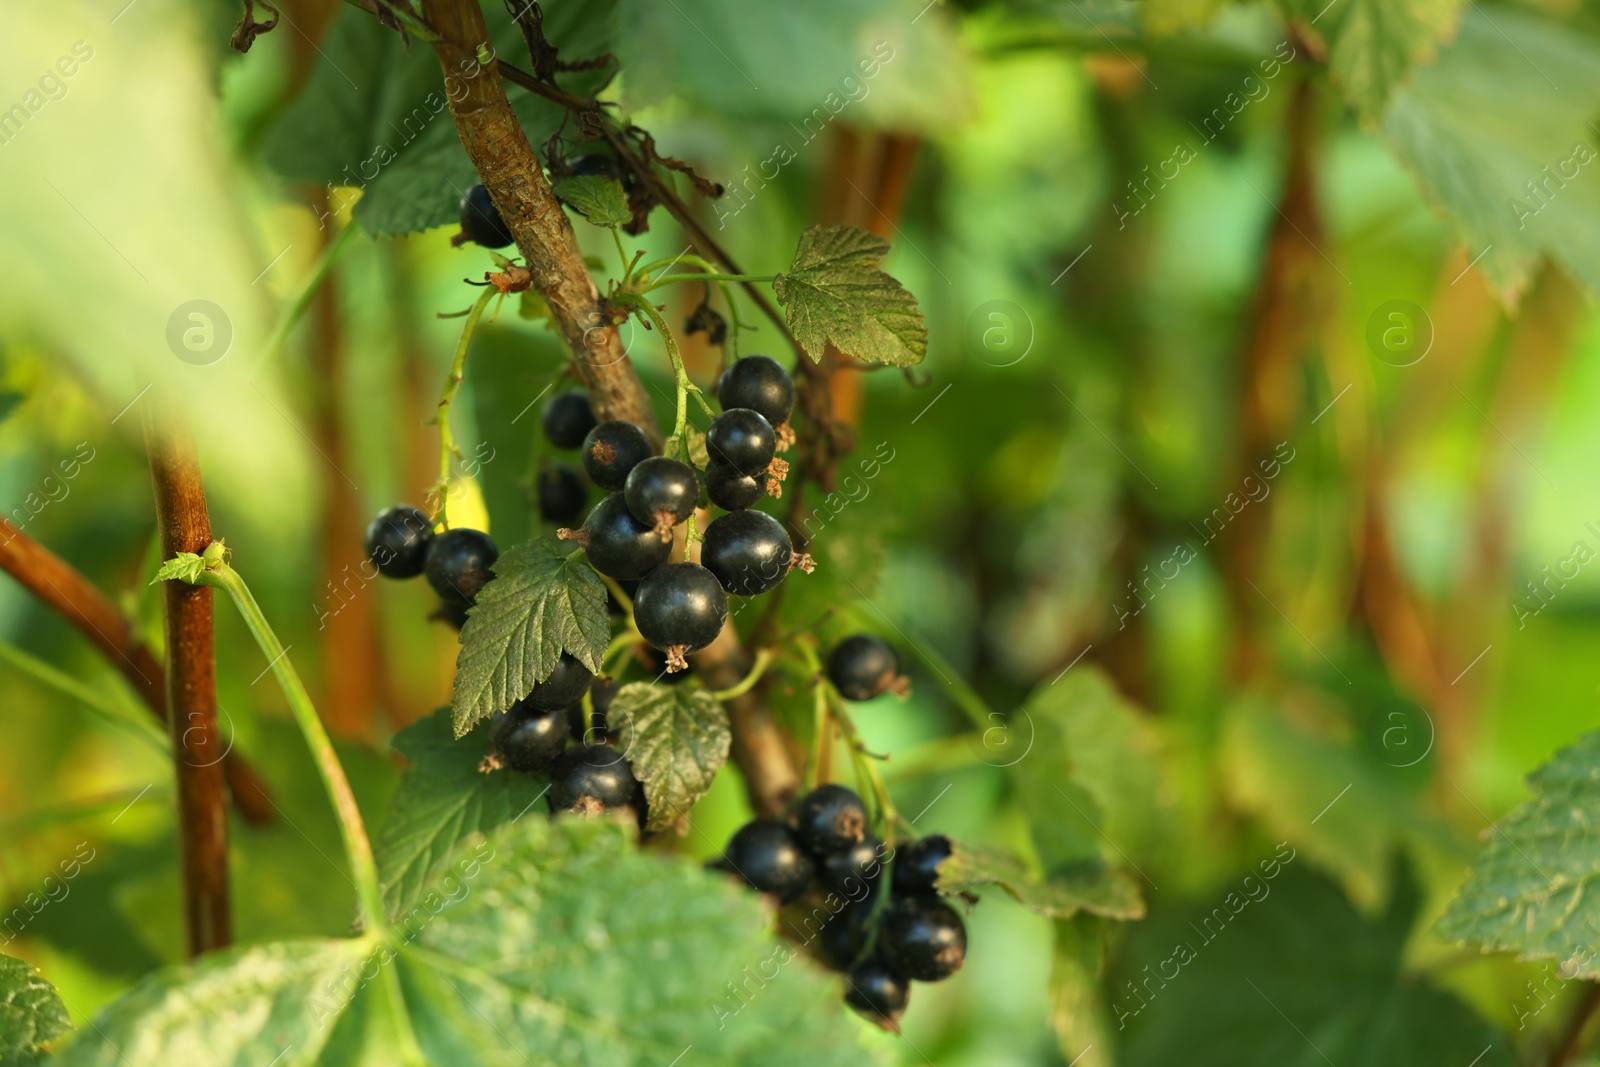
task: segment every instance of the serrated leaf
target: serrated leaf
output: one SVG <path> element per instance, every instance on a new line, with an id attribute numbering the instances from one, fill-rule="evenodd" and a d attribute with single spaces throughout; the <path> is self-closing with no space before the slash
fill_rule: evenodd
<path id="1" fill-rule="evenodd" d="M 0 1067 L 21 1067 L 45 1061 L 40 1046 L 71 1030 L 70 1019 L 58 993 L 29 963 L 0 953 Z"/>
<path id="2" fill-rule="evenodd" d="M 1304 24 L 1326 37 L 1330 74 L 1346 100 L 1364 122 L 1373 123 L 1379 118 L 1393 91 L 1405 82 L 1415 68 L 1431 62 L 1458 27 L 1466 0 L 1341 0 L 1331 5 L 1325 0 L 1290 0 L 1284 6 Z"/>
<path id="3" fill-rule="evenodd" d="M 1020 858 L 998 849 L 954 843 L 951 854 L 938 867 L 937 887 L 941 893 L 961 893 L 992 885 L 1001 888 L 1028 909 L 1052 918 L 1065 919 L 1083 912 L 1119 919 L 1137 919 L 1144 913 L 1137 886 L 1126 873 L 1112 870 L 1098 857 L 1056 867 L 1047 881 L 1035 877 Z"/>
<path id="4" fill-rule="evenodd" d="M 453 693 L 454 725 L 458 737 L 493 712 L 506 710 L 553 671 L 563 651 L 569 653 L 597 674 L 610 637 L 605 585 L 579 554 L 564 556 L 543 539 L 516 545 L 497 559 L 493 577 L 480 592 L 462 631 Z"/>
<path id="5" fill-rule="evenodd" d="M 921 362 L 926 355 L 927 329 L 915 297 L 877 266 L 890 247 L 886 240 L 860 228 L 836 224 L 811 226 L 802 234 L 790 272 L 777 275 L 772 286 L 798 341 L 815 362 L 820 360 L 827 344 L 832 344 L 843 354 L 870 363 L 906 366 Z"/>
<path id="6" fill-rule="evenodd" d="M 1600 823 L 1592 815 L 1600 806 L 1600 733 L 1589 732 L 1532 773 L 1527 780 L 1533 795 L 1486 832 L 1486 845 L 1435 928 L 1438 935 L 1447 939 L 1472 943 L 1491 950 L 1516 952 L 1522 958 L 1554 958 L 1563 961 L 1563 975 L 1600 979 L 1600 958 L 1593 947 L 1600 942 L 1600 895 L 1595 884 L 1600 878 Z"/>
<path id="7" fill-rule="evenodd" d="M 615 228 L 631 221 L 633 216 L 620 182 L 603 175 L 578 175 L 563 178 L 556 184 L 555 191 L 558 198 L 578 212 L 593 225 Z"/>
<path id="8" fill-rule="evenodd" d="M 153 585 L 165 580 L 178 580 L 193 584 L 205 570 L 205 563 L 200 555 L 188 552 L 180 552 L 172 558 L 162 563 L 151 583 Z"/>
<path id="9" fill-rule="evenodd" d="M 607 724 L 632 740 L 627 749 L 634 773 L 644 785 L 649 810 L 647 829 L 660 830 L 670 826 L 708 791 L 715 774 L 727 761 L 731 739 L 726 711 L 708 691 L 696 687 L 639 682 L 623 686 L 615 695 L 607 711 Z"/>
<path id="10" fill-rule="evenodd" d="M 411 763 L 400 780 L 373 846 L 388 915 L 396 920 L 419 905 L 449 872 L 452 854 L 472 835 L 488 832 L 529 812 L 547 789 L 544 779 L 503 769 L 484 774 L 478 767 L 491 748 L 489 720 L 481 723 L 461 739 L 454 738 L 449 709 L 441 709 L 394 735 L 393 746 Z"/>

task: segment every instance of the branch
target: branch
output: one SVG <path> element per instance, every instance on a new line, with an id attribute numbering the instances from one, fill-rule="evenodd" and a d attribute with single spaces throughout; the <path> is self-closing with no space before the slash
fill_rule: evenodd
<path id="1" fill-rule="evenodd" d="M 230 944 L 226 814 L 222 797 L 222 772 L 218 756 L 224 745 L 217 726 L 212 623 L 211 590 L 165 581 L 161 589 L 167 650 L 166 690 L 171 713 L 169 721 L 176 772 L 181 871 L 187 947 L 191 957 Z M 160 554 L 163 561 L 183 552 L 202 552 L 212 541 L 195 444 L 182 412 L 153 396 L 142 408 L 146 445 L 149 452 L 159 530 Z"/>
<path id="2" fill-rule="evenodd" d="M 157 719 L 165 723 L 168 717 L 162 665 L 149 648 L 136 637 L 128 620 L 106 596 L 81 573 L 0 516 L 0 567 L 50 610 L 56 613 L 93 644 L 132 686 Z M 272 822 L 272 805 L 262 780 L 241 755 L 230 752 L 223 760 L 224 773 L 236 807 L 249 822 L 260 827 Z"/>

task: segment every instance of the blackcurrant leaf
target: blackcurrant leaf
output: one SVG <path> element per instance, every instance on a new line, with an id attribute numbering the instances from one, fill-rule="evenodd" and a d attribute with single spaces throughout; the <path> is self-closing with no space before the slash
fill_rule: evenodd
<path id="1" fill-rule="evenodd" d="M 1128 873 L 1114 870 L 1098 857 L 1058 865 L 1046 880 L 1035 877 L 1018 857 L 999 849 L 955 843 L 951 855 L 939 864 L 936 889 L 947 894 L 970 892 L 986 885 L 999 886 L 1028 909 L 1051 918 L 1066 919 L 1082 911 L 1123 920 L 1142 918 L 1144 909 L 1137 886 Z"/>
<path id="2" fill-rule="evenodd" d="M 175 580 L 192 583 L 201 575 L 205 568 L 205 562 L 199 554 L 188 552 L 179 552 L 174 557 L 163 562 L 150 584 L 156 584 L 162 581 Z"/>
<path id="3" fill-rule="evenodd" d="M 495 577 L 483 587 L 462 631 L 453 693 L 454 727 L 458 737 L 493 712 L 506 710 L 552 672 L 564 650 L 598 674 L 610 634 L 604 583 L 578 554 L 564 556 L 542 539 L 515 546 L 501 555 L 494 565 Z"/>
<path id="4" fill-rule="evenodd" d="M 1440 45 L 1454 35 L 1466 0 L 1347 0 L 1326 11 L 1327 0 L 1282 0 L 1286 13 L 1308 27 L 1317 19 L 1314 29 L 1327 40 L 1328 63 L 1334 82 L 1363 121 L 1371 124 L 1380 117 L 1392 91 L 1407 79 L 1414 68 L 1433 61 Z"/>
<path id="5" fill-rule="evenodd" d="M 0 953 L 0 1065 L 19 1067 L 45 1062 L 45 1055 L 38 1047 L 72 1029 L 67 1011 L 55 989 L 29 963 Z"/>
<path id="6" fill-rule="evenodd" d="M 811 226 L 802 234 L 790 272 L 777 275 L 772 285 L 795 337 L 814 361 L 819 361 L 829 342 L 845 355 L 867 362 L 903 366 L 920 363 L 926 355 L 927 329 L 915 297 L 877 265 L 890 248 L 887 240 L 860 228 L 838 224 Z"/>
<path id="7" fill-rule="evenodd" d="M 643 783 L 649 810 L 648 829 L 666 829 L 706 793 L 715 775 L 729 756 L 730 734 L 726 711 L 708 691 L 685 684 L 671 685 L 642 682 L 625 685 L 616 693 L 607 712 L 608 728 L 621 732 L 635 776 Z"/>
<path id="8" fill-rule="evenodd" d="M 556 184 L 555 193 L 560 200 L 578 212 L 593 225 L 614 228 L 630 222 L 633 216 L 622 186 L 614 179 L 601 175 L 579 175 L 563 178 Z"/>
<path id="9" fill-rule="evenodd" d="M 1595 892 L 1600 876 L 1600 827 L 1591 814 L 1600 807 L 1600 730 L 1586 734 L 1527 777 L 1533 797 L 1499 820 L 1464 882 L 1435 928 L 1442 938 L 1472 943 L 1488 950 L 1516 952 L 1521 958 L 1553 958 L 1563 962 L 1563 977 L 1600 978 L 1600 961 L 1593 949 L 1600 924 L 1600 895 Z"/>
<path id="10" fill-rule="evenodd" d="M 485 833 L 528 812 L 546 791 L 544 779 L 503 769 L 483 774 L 478 766 L 490 750 L 490 722 L 483 721 L 461 739 L 454 738 L 449 709 L 442 709 L 395 734 L 392 746 L 410 762 L 391 799 L 389 811 L 377 834 L 374 849 L 387 910 L 397 920 L 440 886 L 453 853 L 472 834 Z"/>

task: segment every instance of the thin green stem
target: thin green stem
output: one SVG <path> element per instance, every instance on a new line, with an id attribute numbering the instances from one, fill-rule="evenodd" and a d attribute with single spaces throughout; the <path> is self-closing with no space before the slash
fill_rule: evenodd
<path id="1" fill-rule="evenodd" d="M 939 679 L 948 691 L 952 699 L 981 732 L 992 727 L 1002 719 L 965 681 L 957 670 L 925 641 L 907 641 L 907 645 Z"/>
<path id="2" fill-rule="evenodd" d="M 749 692 L 760 680 L 775 658 L 773 650 L 769 648 L 763 648 L 757 654 L 748 673 L 736 684 L 726 689 L 712 692 L 713 697 L 720 701 L 730 700 Z"/>
<path id="3" fill-rule="evenodd" d="M 154 720 L 81 683 L 50 664 L 10 645 L 0 643 L 0 658 L 46 685 L 83 704 L 98 717 L 117 727 L 130 731 L 162 754 L 170 752 L 170 739 Z"/>
<path id="4" fill-rule="evenodd" d="M 838 722 L 852 760 L 860 788 L 874 798 L 880 828 L 887 832 L 901 821 L 880 774 L 867 753 L 865 745 L 844 702 L 833 690 L 831 683 L 819 676 L 816 683 L 824 688 L 832 707 L 832 713 Z"/>
<path id="5" fill-rule="evenodd" d="M 376 935 L 386 934 L 388 927 L 372 849 L 354 795 L 330 740 L 298 674 L 242 577 L 220 558 L 210 558 L 216 545 L 206 551 L 207 564 L 194 583 L 220 588 L 229 593 L 277 679 L 314 760 L 338 819 L 346 854 L 356 884 L 361 916 L 366 930 Z"/>
<path id="6" fill-rule="evenodd" d="M 629 279 L 630 264 L 618 229 L 614 227 L 608 227 L 614 239 L 620 263 L 624 273 L 623 284 L 626 284 Z"/>
<path id="7" fill-rule="evenodd" d="M 774 281 L 775 275 L 738 275 L 706 272 L 708 273 L 679 273 L 669 274 L 648 283 L 638 291 L 642 293 L 648 292 L 666 285 L 689 281 L 710 281 L 744 283 L 768 283 Z"/>
<path id="8" fill-rule="evenodd" d="M 623 292 L 616 297 L 619 301 L 637 309 L 649 318 L 663 338 L 674 373 L 676 384 L 676 406 L 674 428 L 666 443 L 663 454 L 671 455 L 683 445 L 687 419 L 687 397 L 692 391 L 698 398 L 699 390 L 690 379 L 682 359 L 676 340 L 660 311 L 653 303 L 636 293 Z M 704 399 L 700 397 L 701 405 L 710 411 Z"/>
<path id="9" fill-rule="evenodd" d="M 464 364 L 471 338 L 487 304 L 498 292 L 492 287 L 485 287 L 469 311 L 454 352 L 450 372 L 441 395 L 434 420 L 440 431 L 440 477 L 436 490 L 441 498 L 437 517 L 448 528 L 447 512 L 452 458 L 460 458 L 450 423 L 450 408 L 464 379 Z"/>
<path id="10" fill-rule="evenodd" d="M 807 763 L 804 779 L 805 791 L 809 792 L 817 786 L 825 749 L 832 744 L 830 711 L 826 693 L 820 685 L 815 685 L 813 693 L 814 700 L 813 745 Z"/>
<path id="11" fill-rule="evenodd" d="M 335 239 L 327 245 L 303 288 L 275 326 L 256 365 L 256 373 L 281 351 L 290 333 L 304 315 L 318 291 L 326 280 L 337 258 L 358 230 L 353 223 L 345 226 Z"/>

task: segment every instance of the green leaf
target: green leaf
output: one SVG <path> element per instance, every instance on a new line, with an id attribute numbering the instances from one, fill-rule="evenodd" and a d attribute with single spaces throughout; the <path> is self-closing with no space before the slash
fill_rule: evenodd
<path id="1" fill-rule="evenodd" d="M 0 423 L 5 420 L 28 398 L 23 393 L 7 390 L 0 390 Z"/>
<path id="2" fill-rule="evenodd" d="M 598 674 L 610 634 L 604 583 L 579 554 L 563 556 L 544 539 L 516 545 L 497 559 L 492 580 L 482 589 L 462 631 L 453 696 L 455 731 L 460 737 L 479 720 L 510 707 L 553 671 L 563 651 L 568 652 Z"/>
<path id="3" fill-rule="evenodd" d="M 848 1020 L 835 983 L 771 934 L 771 915 L 755 896 L 688 860 L 641 852 L 626 827 L 606 819 L 529 819 L 508 826 L 457 855 L 463 889 L 377 947 L 372 940 L 281 943 L 209 956 L 197 965 L 158 972 L 107 1008 L 59 1057 L 64 1067 L 157 1067 L 194 1063 L 217 1067 L 304 1067 L 311 1064 L 401 1062 L 408 1033 L 426 1063 L 524 1067 L 531 1059 L 578 1067 L 662 1067 L 692 1048 L 693 1062 L 790 1066 L 881 1062 L 865 1049 L 866 1027 Z"/>
<path id="4" fill-rule="evenodd" d="M 46 1061 L 39 1047 L 72 1029 L 68 1013 L 55 989 L 29 963 L 0 953 L 0 1067 L 20 1067 Z"/>
<path id="5" fill-rule="evenodd" d="M 1145 0 L 1137 7 L 1140 23 L 1151 33 L 1157 35 L 1172 35 L 1203 28 L 1228 4 L 1229 0 Z"/>
<path id="6" fill-rule="evenodd" d="M 396 920 L 419 904 L 447 876 L 453 854 L 471 835 L 488 832 L 525 814 L 547 791 L 541 779 L 503 769 L 484 774 L 478 767 L 491 748 L 489 721 L 483 722 L 459 740 L 454 737 L 449 709 L 442 709 L 395 734 L 392 746 L 410 762 L 391 801 L 389 812 L 377 835 L 374 850 L 389 917 Z"/>
<path id="7" fill-rule="evenodd" d="M 813 225 L 802 234 L 790 272 L 777 275 L 772 285 L 795 336 L 814 361 L 819 361 L 829 342 L 844 354 L 871 363 L 907 366 L 921 362 L 927 351 L 927 328 L 914 296 L 876 266 L 889 249 L 887 240 L 851 225 Z"/>
<path id="8" fill-rule="evenodd" d="M 1600 183 L 1594 176 L 1598 160 L 1589 123 L 1600 106 L 1600 41 L 1540 17 L 1497 6 L 1492 14 L 1476 5 L 1463 19 L 1457 41 L 1442 52 L 1436 63 L 1419 71 L 1413 83 L 1396 92 L 1382 125 L 1384 138 L 1399 161 L 1410 171 L 1428 199 L 1448 215 L 1459 231 L 1468 254 L 1506 303 L 1515 302 L 1546 252 L 1592 292 L 1600 292 Z"/>
<path id="9" fill-rule="evenodd" d="M 166 580 L 177 580 L 192 584 L 196 582 L 205 569 L 205 562 L 200 555 L 188 552 L 181 552 L 172 558 L 162 563 L 151 583 L 153 585 Z"/>
<path id="10" fill-rule="evenodd" d="M 644 785 L 649 810 L 648 829 L 657 830 L 669 827 L 707 792 L 717 771 L 727 762 L 730 745 L 728 716 L 720 703 L 705 689 L 690 686 L 637 682 L 622 687 L 615 695 L 607 711 L 607 726 L 632 739 L 628 751 L 634 773 Z"/>
<path id="11" fill-rule="evenodd" d="M 1594 883 L 1600 878 L 1600 827 L 1591 814 L 1600 806 L 1600 731 L 1588 733 L 1531 774 L 1527 780 L 1534 797 L 1513 810 L 1486 833 L 1487 844 L 1435 928 L 1442 938 L 1473 943 L 1489 950 L 1516 952 L 1522 958 L 1555 958 L 1563 961 L 1563 975 L 1600 979 L 1600 962 L 1593 948 L 1600 936 L 1600 896 Z"/>
<path id="12" fill-rule="evenodd" d="M 581 214 L 593 225 L 615 228 L 631 221 L 633 216 L 620 182 L 603 175 L 580 175 L 564 178 L 556 184 L 555 191 L 558 198 Z"/>
<path id="13" fill-rule="evenodd" d="M 1106 1000 L 1102 991 L 1107 920 L 1086 914 L 1055 923 L 1056 940 L 1050 988 L 1050 1022 L 1056 1032 L 1063 1059 L 1076 1067 L 1114 1067 L 1114 1046 L 1107 1019 Z"/>
<path id="14" fill-rule="evenodd" d="M 1330 74 L 1348 103 L 1367 124 L 1376 123 L 1394 90 L 1404 83 L 1415 68 L 1434 61 L 1440 47 L 1453 35 L 1460 21 L 1464 0 L 1340 0 L 1330 6 L 1326 0 L 1291 0 L 1285 6 L 1305 24 L 1326 37 Z"/>
<path id="15" fill-rule="evenodd" d="M 1112 870 L 1098 857 L 1056 867 L 1046 882 L 1035 877 L 1020 859 L 999 849 L 954 844 L 951 855 L 940 864 L 936 888 L 944 894 L 966 893 L 987 885 L 999 886 L 1028 909 L 1052 918 L 1065 919 L 1082 912 L 1122 919 L 1139 918 L 1143 912 L 1137 887 L 1125 873 Z"/>

